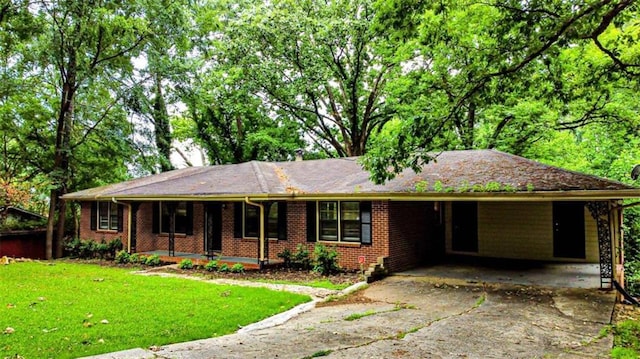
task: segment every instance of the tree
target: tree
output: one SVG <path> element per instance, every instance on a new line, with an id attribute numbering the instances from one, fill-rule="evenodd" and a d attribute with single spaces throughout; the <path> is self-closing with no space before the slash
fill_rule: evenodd
<path id="1" fill-rule="evenodd" d="M 329 156 L 356 156 L 365 153 L 370 136 L 392 118 L 393 113 L 385 103 L 385 83 L 400 70 L 395 63 L 385 61 L 376 50 L 376 43 L 382 39 L 371 30 L 374 13 L 370 0 L 344 0 L 332 2 L 310 1 L 301 2 L 278 0 L 234 5 L 224 4 L 220 21 L 222 26 L 211 57 L 225 63 L 234 63 L 244 70 L 243 78 L 249 82 L 247 88 L 253 96 L 264 101 L 265 112 L 282 114 L 296 121 L 316 147 Z"/>
<path id="2" fill-rule="evenodd" d="M 555 79 L 562 50 L 594 44 L 607 57 L 609 71 L 629 73 L 635 70 L 635 51 L 622 51 L 632 44 L 633 30 L 628 29 L 613 40 L 607 36 L 616 19 L 620 26 L 638 11 L 631 1 L 599 1 L 588 4 L 554 1 L 520 2 L 516 1 L 479 3 L 475 2 L 447 2 L 429 3 L 410 0 L 377 2 L 377 27 L 386 32 L 392 27 L 391 36 L 403 43 L 393 51 L 408 71 L 392 85 L 395 94 L 388 100 L 397 104 L 403 130 L 394 141 L 385 140 L 365 159 L 365 165 L 373 172 L 372 177 L 379 182 L 386 180 L 405 167 L 420 168 L 422 162 L 431 160 L 430 149 L 496 147 L 502 142 L 520 153 L 556 125 L 554 117 L 567 117 L 568 100 L 554 96 L 564 83 Z M 595 104 L 597 99 L 587 100 L 583 93 L 583 109 Z M 416 15 L 405 17 L 403 12 L 410 8 Z M 571 113 L 567 118 L 580 118 L 583 114 Z M 595 118 L 597 114 L 585 112 L 588 118 Z M 603 77 L 598 84 L 606 84 L 609 79 Z"/>
<path id="3" fill-rule="evenodd" d="M 118 73 L 131 67 L 130 60 L 147 36 L 147 20 L 142 16 L 136 3 L 124 1 L 105 2 L 98 4 L 85 1 L 49 1 L 36 3 L 31 9 L 36 15 L 43 27 L 42 36 L 36 39 L 33 46 L 40 52 L 36 64 L 51 83 L 50 89 L 56 93 L 57 101 L 53 104 L 56 111 L 54 126 L 55 140 L 52 150 L 53 163 L 50 174 L 52 185 L 50 196 L 49 219 L 47 229 L 46 252 L 47 258 L 53 257 L 53 241 L 54 226 L 57 220 L 57 243 L 54 254 L 59 257 L 62 253 L 62 239 L 65 227 L 66 203 L 59 198 L 68 191 L 71 178 L 72 161 L 74 152 L 103 121 L 109 118 L 109 106 L 103 107 L 98 116 L 85 117 L 83 124 L 88 125 L 80 130 L 76 128 L 79 113 L 76 104 L 79 95 L 86 94 L 87 98 L 96 99 L 95 94 L 111 98 L 120 96 L 107 89 L 97 89 L 99 84 L 119 82 Z"/>

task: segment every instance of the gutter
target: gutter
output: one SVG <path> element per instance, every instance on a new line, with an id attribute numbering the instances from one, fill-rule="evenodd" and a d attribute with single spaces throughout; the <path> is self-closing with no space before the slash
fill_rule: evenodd
<path id="1" fill-rule="evenodd" d="M 120 204 L 128 207 L 127 216 L 128 223 L 127 227 L 127 252 L 131 254 L 131 234 L 132 212 L 132 208 L 130 203 L 121 202 L 115 199 L 115 197 L 111 197 L 111 200 L 113 203 Z"/>
<path id="2" fill-rule="evenodd" d="M 258 259 L 261 270 L 266 261 L 265 258 L 265 232 L 264 228 L 265 210 L 264 204 L 259 203 L 251 201 L 248 196 L 244 198 L 244 202 L 247 204 L 259 207 L 260 209 L 260 223 L 259 246 L 259 257 Z"/>

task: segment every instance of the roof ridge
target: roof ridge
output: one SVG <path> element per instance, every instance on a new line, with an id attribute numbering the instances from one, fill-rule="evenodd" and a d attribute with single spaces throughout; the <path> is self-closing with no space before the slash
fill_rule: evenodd
<path id="1" fill-rule="evenodd" d="M 260 162 L 254 160 L 250 162 L 255 176 L 262 191 L 266 193 L 269 193 L 269 187 L 267 183 L 263 173 L 260 167 Z"/>

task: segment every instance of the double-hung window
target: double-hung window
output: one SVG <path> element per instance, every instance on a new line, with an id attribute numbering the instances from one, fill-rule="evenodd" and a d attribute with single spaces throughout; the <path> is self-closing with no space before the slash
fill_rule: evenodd
<path id="1" fill-rule="evenodd" d="M 244 203 L 236 203 L 236 212 L 234 215 L 235 226 L 234 231 L 234 237 L 239 238 L 259 238 L 260 234 L 260 207 Z M 264 202 L 266 214 L 265 222 L 265 234 L 267 238 L 283 240 L 287 239 L 287 206 L 286 202 Z"/>
<path id="2" fill-rule="evenodd" d="M 98 221 L 98 229 L 103 230 L 118 230 L 119 227 L 118 204 L 111 201 L 102 201 L 98 203 L 98 209 L 97 213 Z"/>
<path id="3" fill-rule="evenodd" d="M 175 233 L 186 234 L 187 232 L 187 225 L 188 221 L 187 210 L 187 203 L 183 201 L 171 203 L 172 202 L 162 202 L 160 209 L 161 229 L 161 233 L 169 233 L 170 229 L 170 210 L 168 206 L 175 206 Z"/>
<path id="4" fill-rule="evenodd" d="M 367 244 L 371 244 L 371 202 L 343 201 L 319 201 L 317 204 L 317 217 L 318 239 L 322 241 L 349 242 Z M 312 201 L 309 205 L 316 205 Z"/>

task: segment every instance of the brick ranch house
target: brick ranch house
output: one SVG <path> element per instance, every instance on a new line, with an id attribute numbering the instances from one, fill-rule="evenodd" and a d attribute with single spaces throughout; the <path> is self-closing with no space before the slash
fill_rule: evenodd
<path id="1" fill-rule="evenodd" d="M 347 268 L 359 268 L 358 259 L 364 259 L 368 265 L 383 256 L 391 271 L 398 271 L 432 262 L 449 255 L 457 255 L 526 260 L 600 263 L 602 286 L 610 286 L 613 278 L 623 279 L 622 222 L 622 199 L 640 197 L 640 190 L 621 183 L 554 167 L 495 150 L 470 150 L 439 153 L 435 161 L 425 164 L 420 174 L 408 169 L 384 185 L 374 184 L 355 158 L 347 158 L 282 162 L 252 162 L 237 164 L 187 168 L 68 194 L 63 198 L 81 202 L 81 238 L 94 240 L 121 238 L 126 249 L 131 253 L 161 251 L 173 256 L 179 253 L 253 258 L 261 265 L 275 260 L 286 247 L 293 252 L 300 243 L 312 250 L 315 243 L 323 243 L 338 249 L 340 265 Z"/>

